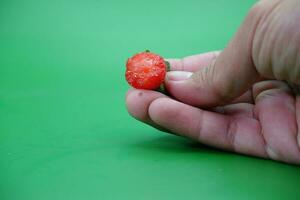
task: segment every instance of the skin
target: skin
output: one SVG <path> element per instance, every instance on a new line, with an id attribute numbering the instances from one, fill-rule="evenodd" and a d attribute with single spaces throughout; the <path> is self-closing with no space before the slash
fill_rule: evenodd
<path id="1" fill-rule="evenodd" d="M 180 59 L 168 59 L 171 65 L 171 72 L 167 73 L 165 85 L 172 98 L 158 92 L 132 89 L 126 94 L 126 101 L 128 112 L 135 118 L 156 128 L 165 130 L 175 134 L 193 139 L 210 146 L 238 153 L 266 158 L 293 164 L 300 164 L 300 136 L 299 132 L 300 122 L 300 97 L 299 93 L 300 75 L 300 0 L 265 0 L 259 2 L 252 7 L 236 34 L 223 51 L 206 53 L 187 57 Z"/>

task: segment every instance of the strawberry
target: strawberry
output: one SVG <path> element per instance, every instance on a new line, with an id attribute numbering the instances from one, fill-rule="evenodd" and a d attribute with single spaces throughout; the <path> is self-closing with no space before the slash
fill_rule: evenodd
<path id="1" fill-rule="evenodd" d="M 163 86 L 163 82 L 167 71 L 169 66 L 168 62 L 164 61 L 164 60 L 161 56 L 148 51 L 138 53 L 133 56 L 127 60 L 126 67 L 126 72 L 125 76 L 128 83 L 133 87 L 139 89 L 144 89 L 153 90 L 157 89 L 161 86 Z"/>

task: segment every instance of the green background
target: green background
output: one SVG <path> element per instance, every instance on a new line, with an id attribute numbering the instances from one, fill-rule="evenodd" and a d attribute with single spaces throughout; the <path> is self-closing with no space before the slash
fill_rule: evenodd
<path id="1" fill-rule="evenodd" d="M 255 2 L 254 0 L 176 1 L 140 1 L 69 0 L 28 1 L 0 0 L 0 200 L 6 200 L 135 199 L 300 199 L 300 168 L 280 163 L 223 152 L 205 147 L 185 139 L 163 133 L 136 121 L 127 114 L 124 101 L 125 93 L 128 87 L 124 79 L 124 64 L 127 58 L 137 52 L 149 49 L 166 57 L 179 57 L 223 48 L 233 35 L 249 9 Z"/>

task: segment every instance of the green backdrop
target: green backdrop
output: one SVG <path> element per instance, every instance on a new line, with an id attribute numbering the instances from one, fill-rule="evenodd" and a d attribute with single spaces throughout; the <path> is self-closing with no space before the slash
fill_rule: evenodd
<path id="1" fill-rule="evenodd" d="M 124 78 L 124 67 L 126 59 L 134 53 L 148 49 L 167 57 L 179 57 L 211 50 L 222 49 L 233 35 L 249 9 L 255 2 L 254 0 L 174 1 L 153 1 L 55 0 L 18 1 L 12 0 L 0 0 L 0 200 L 22 200 L 133 199 L 214 199 L 265 199 L 300 199 L 300 168 L 271 161 L 238 155 L 207 148 L 186 139 L 163 133 L 136 121 L 127 114 L 123 97 L 128 87 Z"/>

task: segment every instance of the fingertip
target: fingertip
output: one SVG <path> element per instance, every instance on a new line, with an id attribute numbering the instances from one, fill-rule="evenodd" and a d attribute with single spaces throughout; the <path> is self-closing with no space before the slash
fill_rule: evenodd
<path id="1" fill-rule="evenodd" d="M 172 116 L 170 116 L 172 113 L 172 109 L 169 109 L 170 105 L 172 108 L 173 102 L 173 100 L 166 98 L 158 98 L 151 102 L 150 106 L 149 104 L 149 110 L 148 108 L 150 118 L 156 123 L 161 124 L 161 119 L 170 118 L 172 118 Z M 167 117 L 165 117 L 166 114 L 170 115 Z"/>
<path id="2" fill-rule="evenodd" d="M 172 58 L 163 59 L 166 61 L 170 64 L 170 71 L 179 70 L 183 69 L 182 68 L 181 61 L 180 59 Z"/>
<path id="3" fill-rule="evenodd" d="M 126 106 L 129 113 L 129 114 L 135 118 L 142 120 L 145 118 L 146 114 L 144 111 L 146 109 L 142 108 L 144 107 L 141 101 L 137 100 L 143 95 L 143 91 L 134 89 L 129 89 L 126 95 Z"/>
<path id="4" fill-rule="evenodd" d="M 172 72 L 168 72 L 166 76 L 166 80 L 169 81 L 183 81 L 189 79 L 193 74 L 192 72 L 182 71 L 170 71 Z"/>
<path id="5" fill-rule="evenodd" d="M 202 91 L 199 85 L 195 84 L 192 78 L 190 77 L 194 74 L 190 72 L 183 72 L 175 71 L 173 72 L 168 72 L 165 82 L 165 86 L 169 94 L 175 98 L 176 99 L 182 102 L 190 105 L 197 106 L 207 104 L 205 101 L 204 103 L 202 98 L 203 98 L 202 94 L 199 93 L 199 91 Z"/>
<path id="6" fill-rule="evenodd" d="M 127 90 L 129 91 L 126 92 L 125 98 L 127 102 L 128 95 L 129 96 L 134 90 L 135 89 L 131 88 Z"/>
<path id="7" fill-rule="evenodd" d="M 148 122 L 149 118 L 148 113 L 148 109 L 151 102 L 157 98 L 166 96 L 161 93 L 153 91 L 136 89 L 132 89 L 127 92 L 126 99 L 126 103 L 127 109 L 130 115 L 139 120 L 144 122 Z"/>
<path id="8" fill-rule="evenodd" d="M 198 140 L 199 134 L 199 123 L 203 112 L 197 108 L 193 107 L 172 99 L 164 98 L 158 98 L 152 102 L 149 108 L 149 117 L 153 122 L 177 135 L 179 135 L 193 139 Z"/>

